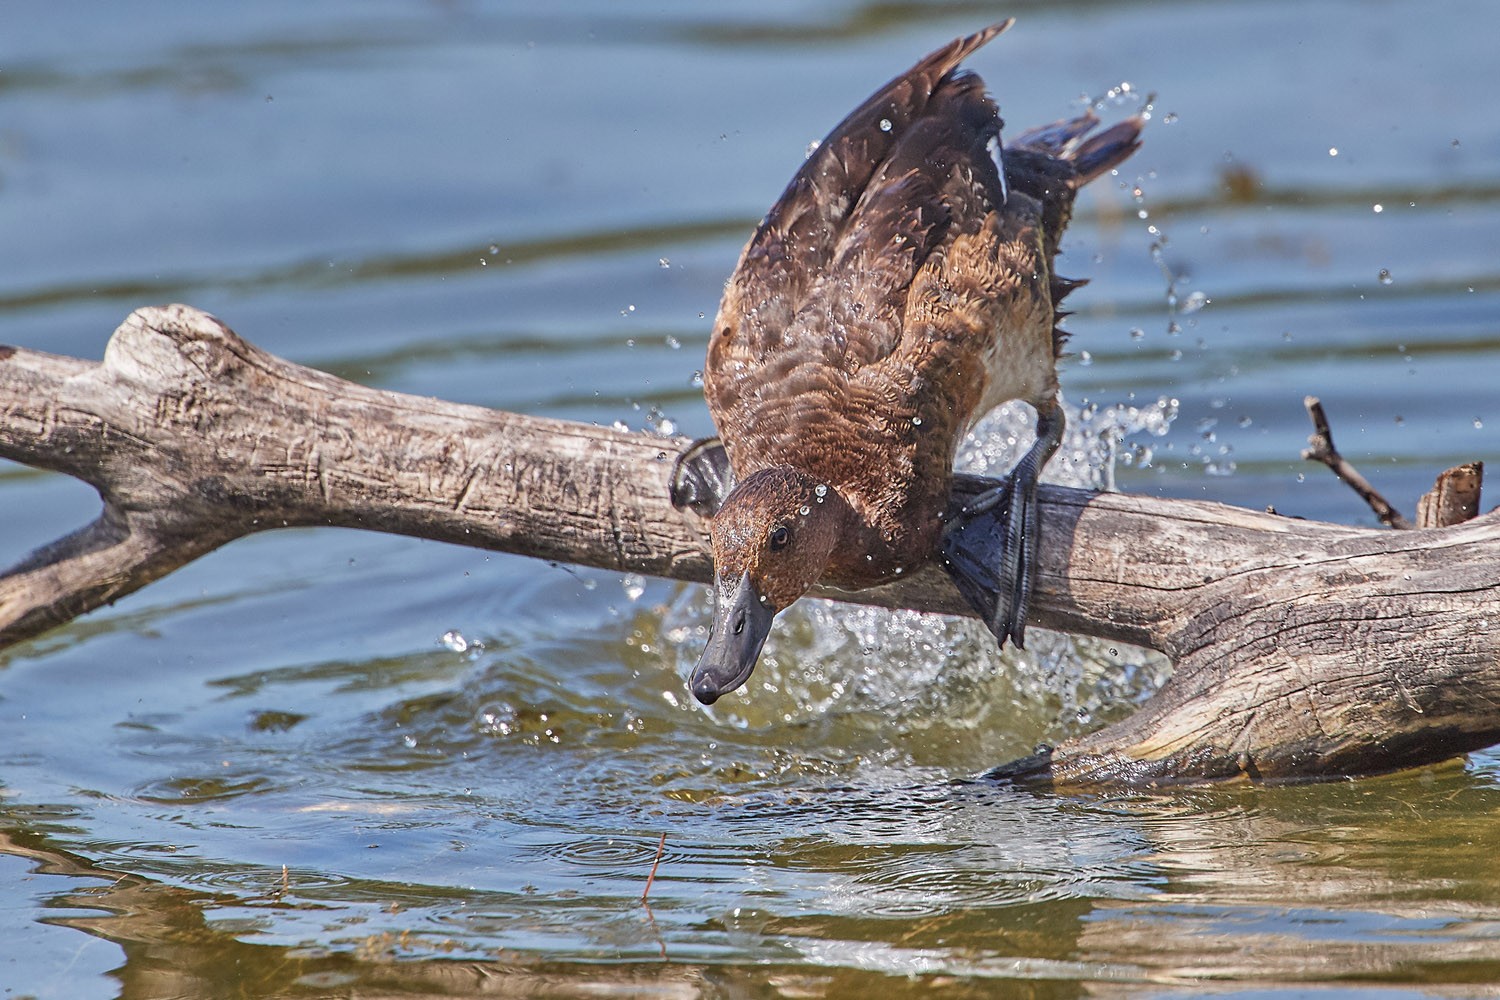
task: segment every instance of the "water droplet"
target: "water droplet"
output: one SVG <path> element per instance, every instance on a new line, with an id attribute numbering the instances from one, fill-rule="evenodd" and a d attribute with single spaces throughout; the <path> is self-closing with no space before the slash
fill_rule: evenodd
<path id="1" fill-rule="evenodd" d="M 883 118 L 879 122 L 879 127 L 882 132 L 890 132 L 893 127 L 892 123 L 889 119 Z"/>
<path id="2" fill-rule="evenodd" d="M 1372 206 L 1372 209 L 1375 214 L 1379 214 L 1383 212 L 1383 204 L 1377 203 Z"/>
<path id="3" fill-rule="evenodd" d="M 1162 124 L 1167 125 L 1176 123 L 1179 119 L 1178 115 L 1174 112 L 1167 112 L 1162 118 Z"/>
<path id="4" fill-rule="evenodd" d="M 807 505 L 803 505 L 799 510 L 799 514 L 802 516 L 806 516 L 810 514 L 810 507 Z"/>
<path id="5" fill-rule="evenodd" d="M 449 650 L 456 653 L 461 653 L 465 651 L 469 648 L 469 642 L 458 630 L 449 630 L 442 635 L 441 639 L 441 643 Z"/>
<path id="6" fill-rule="evenodd" d="M 914 426 L 921 426 L 922 422 L 922 418 L 919 416 L 914 416 L 911 421 Z"/>
<path id="7" fill-rule="evenodd" d="M 492 255 L 498 254 L 501 248 L 496 244 L 491 244 L 488 249 L 488 252 Z"/>
<path id="8" fill-rule="evenodd" d="M 821 140 L 812 140 L 807 146 L 805 150 L 805 159 L 811 158 L 814 153 L 820 148 Z"/>
<path id="9" fill-rule="evenodd" d="M 1472 421 L 1473 425 L 1476 430 L 1483 428 L 1483 422 L 1480 416 L 1475 416 Z"/>
<path id="10" fill-rule="evenodd" d="M 1169 360 L 1174 361 L 1178 361 L 1183 357 L 1183 352 L 1179 349 L 1174 349 L 1169 356 Z"/>
<path id="11" fill-rule="evenodd" d="M 1200 310 L 1211 301 L 1202 291 L 1194 291 L 1182 300 L 1178 308 L 1179 313 L 1189 314 Z"/>
<path id="12" fill-rule="evenodd" d="M 508 704 L 486 706 L 481 712 L 479 720 L 482 729 L 502 736 L 509 735 L 518 728 L 514 708 Z"/>
<path id="13" fill-rule="evenodd" d="M 1330 147 L 1327 154 L 1331 157 L 1335 157 L 1339 155 L 1339 150 L 1335 147 Z"/>
<path id="14" fill-rule="evenodd" d="M 1383 285 L 1389 285 L 1393 283 L 1393 278 L 1389 270 L 1382 268 L 1378 274 L 1378 280 Z"/>
<path id="15" fill-rule="evenodd" d="M 1130 339 L 1139 340 L 1145 336 L 1145 331 L 1140 328 L 1132 328 L 1129 332 Z"/>
<path id="16" fill-rule="evenodd" d="M 816 485 L 814 491 L 819 498 L 826 496 L 828 488 L 825 484 L 821 484 Z"/>
<path id="17" fill-rule="evenodd" d="M 636 574 L 627 574 L 622 579 L 622 586 L 628 599 L 633 602 L 638 600 L 645 592 L 645 580 L 643 576 Z"/>
<path id="18" fill-rule="evenodd" d="M 681 348 L 681 342 L 676 337 L 669 334 L 665 338 L 664 342 L 671 350 L 677 350 Z"/>
<path id="19" fill-rule="evenodd" d="M 404 744 L 409 748 L 415 748 L 417 745 L 417 740 L 413 735 L 407 734 L 402 736 L 402 739 Z"/>
<path id="20" fill-rule="evenodd" d="M 659 268 L 667 269 L 671 266 L 669 258 L 663 257 L 658 259 Z"/>
<path id="21" fill-rule="evenodd" d="M 1253 422 L 1251 416 L 1245 415 L 1238 419 L 1237 423 L 1240 428 L 1246 428 L 1252 425 Z"/>

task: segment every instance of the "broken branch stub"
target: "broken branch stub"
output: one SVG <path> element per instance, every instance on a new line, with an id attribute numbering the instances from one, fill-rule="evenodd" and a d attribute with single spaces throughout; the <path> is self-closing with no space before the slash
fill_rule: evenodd
<path id="1" fill-rule="evenodd" d="M 688 442 L 409 396 L 352 384 L 264 353 L 201 311 L 174 306 L 138 310 L 115 332 L 101 364 L 0 347 L 0 456 L 73 475 L 99 488 L 105 509 L 96 523 L 38 550 L 0 577 L 0 645 L 13 644 L 126 594 L 241 534 L 282 526 L 334 525 L 392 532 L 628 572 L 706 582 L 711 572 L 702 520 L 671 505 L 668 492 L 674 457 Z M 1134 716 L 1002 770 L 1012 778 L 1067 782 L 1172 781 L 1230 777 L 1311 778 L 1423 764 L 1500 740 L 1500 518 L 1495 513 L 1431 532 L 1392 532 L 1294 520 L 1216 504 L 1043 487 L 1039 578 L 1030 623 L 1154 647 L 1174 658 L 1175 674 Z M 954 615 L 968 611 L 943 571 L 930 565 L 893 585 L 837 598 Z M 959 477 L 958 500 L 995 484 L 993 480 Z"/>
<path id="2" fill-rule="evenodd" d="M 1445 470 L 1437 477 L 1434 487 L 1419 499 L 1417 528 L 1445 527 L 1458 524 L 1478 516 L 1483 476 L 1483 463 L 1476 461 Z"/>

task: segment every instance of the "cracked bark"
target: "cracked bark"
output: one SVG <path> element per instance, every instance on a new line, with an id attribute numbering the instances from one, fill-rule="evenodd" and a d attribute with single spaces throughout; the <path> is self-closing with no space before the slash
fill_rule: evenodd
<path id="1" fill-rule="evenodd" d="M 712 575 L 702 521 L 667 500 L 673 459 L 686 442 L 397 394 L 353 384 L 266 354 L 197 309 L 173 306 L 138 310 L 114 333 L 101 364 L 0 346 L 0 456 L 65 473 L 95 485 L 105 504 L 99 521 L 38 550 L 0 577 L 0 645 L 14 644 L 123 596 L 236 537 L 280 526 L 332 525 L 393 532 L 615 570 L 706 582 Z M 1149 646 L 1169 654 L 1176 668 L 1169 682 L 1131 718 L 992 772 L 1013 780 L 1069 783 L 1185 781 L 1236 777 L 1298 779 L 1368 773 L 1428 763 L 1500 740 L 1500 513 L 1430 530 L 1388 531 L 1297 520 L 1217 504 L 1044 487 L 1041 565 L 1031 624 Z M 898 584 L 839 599 L 950 614 L 968 613 L 946 575 L 931 565 Z M 1477 497 L 1454 486 L 1453 510 L 1477 510 Z M 970 495 L 994 482 L 961 476 L 956 489 Z"/>

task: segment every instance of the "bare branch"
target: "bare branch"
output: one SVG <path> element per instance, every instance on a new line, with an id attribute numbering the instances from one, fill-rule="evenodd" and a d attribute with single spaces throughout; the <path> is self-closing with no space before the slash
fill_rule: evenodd
<path id="1" fill-rule="evenodd" d="M 0 346 L 0 456 L 76 475 L 100 489 L 105 511 L 96 523 L 41 549 L 0 577 L 0 645 L 17 642 L 132 591 L 235 537 L 280 526 L 335 525 L 394 532 L 616 570 L 703 581 L 712 575 L 702 522 L 667 499 L 673 459 L 688 442 L 425 399 L 360 386 L 278 359 L 248 344 L 212 317 L 182 305 L 138 310 L 120 327 L 99 364 Z M 1154 647 L 1174 658 L 1175 675 L 1135 716 L 1004 770 L 1010 777 L 1070 782 L 1195 780 L 1228 777 L 1299 778 L 1370 772 L 1426 763 L 1500 740 L 1500 513 L 1426 532 L 1386 532 L 1284 518 L 1215 504 L 1049 487 L 1041 491 L 1043 534 L 1032 624 Z M 928 565 L 894 586 L 832 597 L 890 607 L 966 615 L 962 599 L 940 568 Z M 995 482 L 962 476 L 955 486 L 957 503 Z"/>
<path id="2" fill-rule="evenodd" d="M 1315 426 L 1315 433 L 1309 436 L 1309 447 L 1302 452 L 1302 459 L 1318 461 L 1328 466 L 1340 480 L 1347 484 L 1370 506 L 1381 522 L 1394 529 L 1408 529 L 1414 526 L 1398 511 L 1338 452 L 1333 443 L 1330 427 L 1320 401 L 1316 396 L 1306 396 L 1303 402 Z"/>

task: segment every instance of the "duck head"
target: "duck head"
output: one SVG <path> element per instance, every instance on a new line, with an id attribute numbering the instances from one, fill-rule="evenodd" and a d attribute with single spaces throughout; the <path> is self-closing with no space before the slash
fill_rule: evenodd
<path id="1" fill-rule="evenodd" d="M 822 576 L 853 512 L 834 489 L 806 472 L 783 466 L 753 472 L 733 489 L 709 523 L 715 567 L 713 620 L 708 645 L 690 678 L 693 695 L 705 705 L 747 682 L 777 613 L 803 595 Z"/>

